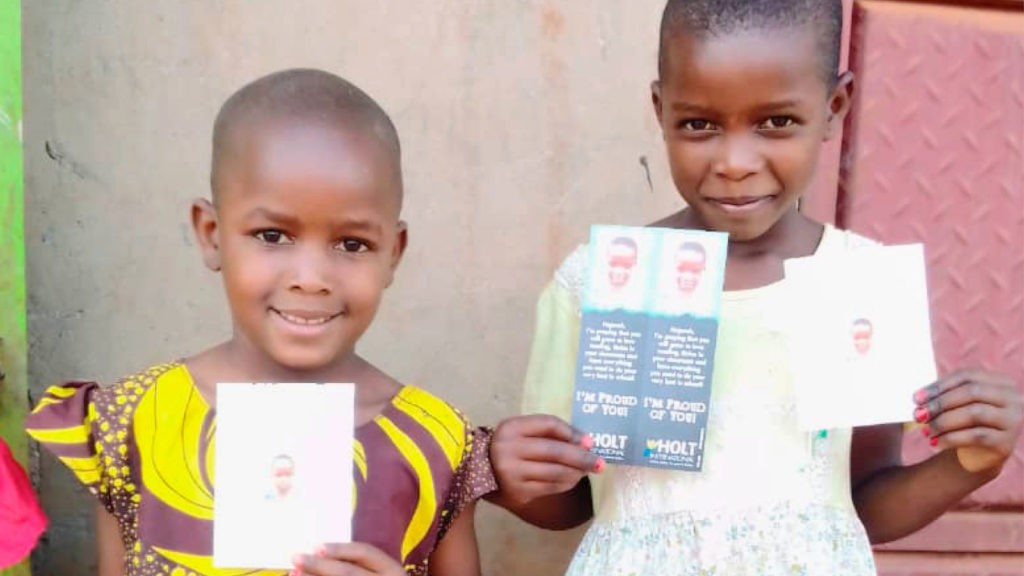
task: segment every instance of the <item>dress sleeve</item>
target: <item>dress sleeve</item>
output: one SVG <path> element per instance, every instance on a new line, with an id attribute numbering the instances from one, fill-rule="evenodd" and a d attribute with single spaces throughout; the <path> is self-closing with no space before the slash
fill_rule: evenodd
<path id="1" fill-rule="evenodd" d="M 489 449 L 492 432 L 489 428 L 480 428 L 472 429 L 467 422 L 467 427 L 470 431 L 465 449 L 465 454 L 454 475 L 446 503 L 442 511 L 438 540 L 442 538 L 463 509 L 471 503 L 496 490 L 497 483 L 489 457 Z"/>
<path id="2" fill-rule="evenodd" d="M 579 341 L 580 319 L 569 291 L 556 280 L 551 282 L 542 292 L 537 305 L 535 330 L 523 390 L 522 413 L 527 414 L 551 414 L 569 422 L 572 414 L 572 398 Z"/>
<path id="3" fill-rule="evenodd" d="M 111 457 L 102 453 L 100 438 L 112 430 L 102 430 L 99 421 L 96 395 L 101 390 L 95 382 L 73 382 L 62 385 L 50 387 L 26 420 L 26 432 L 68 467 L 80 482 L 94 494 L 108 511 L 114 512 L 107 479 L 106 464 L 112 463 Z"/>

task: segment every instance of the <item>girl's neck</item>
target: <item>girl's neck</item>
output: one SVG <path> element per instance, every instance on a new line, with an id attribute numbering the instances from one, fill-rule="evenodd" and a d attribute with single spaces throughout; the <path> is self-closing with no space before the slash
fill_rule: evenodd
<path id="1" fill-rule="evenodd" d="M 314 369 L 304 370 L 289 368 L 276 362 L 245 341 L 242 337 L 236 334 L 233 338 L 214 349 L 220 348 L 221 364 L 225 371 L 243 378 L 238 381 L 271 382 L 356 382 L 365 373 L 368 363 L 352 351 L 341 355 L 328 364 Z"/>
<path id="2" fill-rule="evenodd" d="M 743 241 L 729 240 L 729 258 L 748 259 L 764 256 L 782 258 L 784 259 L 812 255 L 821 239 L 822 225 L 807 218 L 794 207 L 762 235 L 754 239 Z M 706 230 L 710 229 L 698 216 L 694 210 L 684 209 L 679 212 L 663 220 L 652 225 L 672 228 Z"/>
<path id="3" fill-rule="evenodd" d="M 820 242 L 823 231 L 822 225 L 807 218 L 794 207 L 766 232 L 758 238 L 743 242 L 730 242 L 729 258 L 749 258 L 761 255 L 769 255 L 785 259 L 812 255 Z"/>
<path id="4" fill-rule="evenodd" d="M 824 229 L 822 225 L 807 218 L 794 207 L 761 236 L 751 240 L 729 242 L 725 284 L 725 290 L 730 291 L 757 288 L 782 280 L 784 273 L 783 262 L 787 259 L 812 255 L 820 242 Z M 708 230 L 707 226 L 700 220 L 695 211 L 685 209 L 653 225 L 678 228 Z"/>
<path id="5" fill-rule="evenodd" d="M 230 340 L 185 360 L 185 364 L 193 381 L 205 398 L 210 406 L 216 406 L 216 383 L 221 382 L 277 382 L 352 383 L 356 386 L 357 424 L 377 414 L 393 397 L 401 389 L 401 385 L 353 352 L 320 369 L 305 371 L 293 370 L 279 365 L 250 347 L 236 336 Z"/>

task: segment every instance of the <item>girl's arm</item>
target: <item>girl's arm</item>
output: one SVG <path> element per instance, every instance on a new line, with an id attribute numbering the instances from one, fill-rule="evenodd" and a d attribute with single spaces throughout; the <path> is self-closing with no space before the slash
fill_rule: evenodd
<path id="1" fill-rule="evenodd" d="M 523 414 L 530 414 L 506 419 L 496 427 L 490 444 L 490 457 L 499 490 L 485 496 L 487 500 L 508 510 L 528 523 L 545 529 L 560 530 L 577 526 L 592 518 L 591 488 L 587 473 L 601 473 L 604 463 L 591 453 L 592 439 L 565 422 L 571 416 L 580 326 L 578 303 L 569 289 L 554 279 L 545 289 L 538 300 L 535 331 L 523 389 Z M 585 262 L 584 250 L 569 258 Z"/>
<path id="2" fill-rule="evenodd" d="M 117 522 L 113 515 L 108 512 L 101 503 L 97 503 L 94 510 L 95 516 L 97 551 L 98 569 L 97 576 L 124 576 L 124 551 Z"/>
<path id="3" fill-rule="evenodd" d="M 933 446 L 942 451 L 925 461 L 911 466 L 903 466 L 901 461 L 902 425 L 896 424 L 854 429 L 851 456 L 851 477 L 854 505 L 871 541 L 880 543 L 902 538 L 929 524 L 970 493 L 998 476 L 1006 459 L 1013 453 L 1021 429 L 1022 411 L 1021 392 L 1009 378 L 996 374 L 977 371 L 955 373 L 918 392 L 918 420 L 926 423 L 925 432 L 930 435 Z M 989 468 L 970 473 L 959 462 L 956 448 L 985 448 L 995 458 Z"/>
<path id="4" fill-rule="evenodd" d="M 953 505 L 998 475 L 999 469 L 976 473 L 967 472 L 960 466 L 954 450 L 946 450 L 923 462 L 910 466 L 902 466 L 900 453 L 903 430 L 900 424 L 855 428 L 851 458 L 854 505 L 872 543 L 883 543 L 904 537 L 924 527 L 939 517 Z"/>
<path id="5" fill-rule="evenodd" d="M 452 524 L 430 557 L 430 568 L 429 573 L 433 576 L 480 576 L 481 572 L 474 520 L 475 502 L 466 505 Z"/>
<path id="6" fill-rule="evenodd" d="M 494 504 L 511 512 L 524 521 L 537 527 L 550 530 L 566 530 L 577 527 L 591 519 L 593 515 L 592 501 L 590 484 L 588 477 L 583 477 L 573 488 L 565 492 L 543 496 L 524 502 L 504 497 L 502 492 L 495 493 L 493 499 L 487 498 Z"/>

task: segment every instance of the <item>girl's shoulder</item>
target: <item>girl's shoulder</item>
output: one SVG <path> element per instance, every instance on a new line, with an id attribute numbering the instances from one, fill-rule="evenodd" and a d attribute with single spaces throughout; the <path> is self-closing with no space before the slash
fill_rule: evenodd
<path id="1" fill-rule="evenodd" d="M 131 481 L 138 443 L 134 437 L 141 430 L 145 435 L 147 428 L 138 426 L 136 422 L 151 422 L 149 429 L 155 428 L 156 390 L 172 390 L 187 394 L 191 385 L 181 363 L 157 365 L 124 377 L 109 385 L 104 385 L 91 381 L 72 381 L 48 388 L 26 420 L 26 432 L 70 469 L 81 483 L 97 496 L 107 510 L 118 515 L 138 503 L 139 494 Z M 176 404 L 174 394 L 161 397 L 161 410 L 165 409 L 166 400 Z"/>
<path id="2" fill-rule="evenodd" d="M 432 393 L 414 386 L 406 385 L 395 396 L 389 405 L 371 424 L 357 429 L 354 448 L 357 474 L 357 489 L 373 494 L 388 487 L 388 480 L 372 486 L 368 483 L 372 477 L 382 478 L 393 472 L 392 465 L 396 463 L 417 471 L 417 479 L 421 482 L 428 478 L 436 493 L 440 521 L 438 539 L 466 505 L 497 489 L 497 485 L 489 457 L 489 448 L 492 431 L 487 428 L 475 428 L 461 411 Z"/>
<path id="3" fill-rule="evenodd" d="M 847 251 L 868 247 L 873 247 L 882 246 L 881 242 L 855 232 L 838 228 L 832 225 L 826 224 L 820 245 L 815 254 L 817 256 L 827 256 L 840 255 Z"/>
<path id="4" fill-rule="evenodd" d="M 581 244 L 576 247 L 562 262 L 554 274 L 554 283 L 561 289 L 565 290 L 574 302 L 578 304 L 584 286 L 588 261 L 588 244 Z"/>
<path id="5" fill-rule="evenodd" d="M 572 295 L 578 297 L 581 293 L 584 285 L 588 263 L 588 244 L 580 244 L 564 258 L 554 274 L 554 282 Z M 882 242 L 849 230 L 842 229 L 830 224 L 826 224 L 819 247 L 815 255 L 832 255 L 854 249 L 881 246 Z"/>
<path id="6" fill-rule="evenodd" d="M 373 429 L 382 429 L 388 437 L 403 435 L 418 444 L 423 444 L 420 448 L 428 460 L 436 459 L 447 461 L 452 471 L 456 470 L 480 448 L 477 444 L 488 444 L 490 436 L 490 430 L 473 426 L 469 419 L 463 412 L 439 397 L 417 386 L 405 385 L 395 396 L 388 407 L 374 420 Z M 357 441 L 363 435 L 357 429 Z"/>
<path id="7" fill-rule="evenodd" d="M 48 435 L 45 431 L 64 426 L 90 426 L 98 421 L 108 422 L 103 428 L 108 430 L 116 424 L 127 426 L 137 411 L 138 406 L 144 397 L 159 384 L 163 387 L 183 388 L 191 386 L 187 373 L 180 361 L 148 367 L 144 370 L 123 377 L 110 384 L 101 384 L 95 381 L 69 381 L 49 387 L 41 397 L 26 421 L 27 432 L 45 445 Z"/>
<path id="8" fill-rule="evenodd" d="M 390 406 L 393 410 L 409 418 L 412 422 L 425 429 L 433 436 L 441 438 L 458 438 L 465 437 L 472 429 L 472 425 L 463 412 L 439 397 L 421 388 L 410 385 L 404 385 L 392 400 Z M 381 414 L 386 417 L 388 409 Z"/>

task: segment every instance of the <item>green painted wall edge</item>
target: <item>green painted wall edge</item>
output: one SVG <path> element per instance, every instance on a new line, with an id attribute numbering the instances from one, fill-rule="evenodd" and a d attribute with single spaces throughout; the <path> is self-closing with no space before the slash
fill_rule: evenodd
<path id="1" fill-rule="evenodd" d="M 27 352 L 22 143 L 21 12 L 19 0 L 0 0 L 0 339 L 0 367 L 6 375 L 0 383 L 0 435 L 10 446 L 16 459 L 25 464 L 27 455 L 27 438 L 23 431 L 23 424 L 27 409 Z M 0 572 L 0 576 L 28 576 L 30 572 L 28 561 Z"/>

